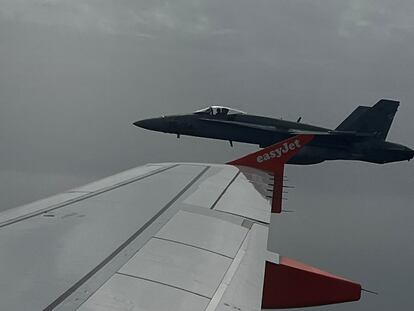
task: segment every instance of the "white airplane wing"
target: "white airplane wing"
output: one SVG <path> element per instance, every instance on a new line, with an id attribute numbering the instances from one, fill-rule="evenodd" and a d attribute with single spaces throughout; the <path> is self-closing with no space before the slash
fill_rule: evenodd
<path id="1" fill-rule="evenodd" d="M 312 136 L 297 136 L 225 165 L 182 163 L 148 164 L 32 204 L 9 210 L 0 214 L 0 310 L 80 310 L 85 311 L 136 310 L 254 310 L 307 306 L 359 300 L 361 291 L 360 285 L 304 265 L 266 250 L 271 212 L 281 212 L 281 192 L 283 185 L 283 164 L 310 140 Z"/>

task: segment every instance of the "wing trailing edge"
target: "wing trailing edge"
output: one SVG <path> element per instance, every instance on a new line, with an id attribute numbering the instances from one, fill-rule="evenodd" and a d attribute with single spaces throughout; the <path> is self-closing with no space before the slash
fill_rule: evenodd
<path id="1" fill-rule="evenodd" d="M 362 289 L 360 284 L 348 280 L 323 271 L 310 266 L 282 256 L 275 256 L 279 259 L 276 262 L 265 260 L 262 299 L 262 309 L 278 309 L 306 307 L 356 301 L 360 299 Z M 271 213 L 281 213 L 282 209 L 282 200 L 284 173 L 284 167 L 287 161 L 297 154 L 308 143 L 314 138 L 314 135 L 297 135 L 228 163 L 227 164 L 238 166 L 246 166 L 265 171 L 272 175 L 274 179 Z M 270 225 L 272 228 L 272 221 Z"/>

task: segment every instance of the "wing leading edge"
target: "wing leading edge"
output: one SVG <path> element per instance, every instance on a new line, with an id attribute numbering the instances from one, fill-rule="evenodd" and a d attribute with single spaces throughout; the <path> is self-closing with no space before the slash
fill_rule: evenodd
<path id="1" fill-rule="evenodd" d="M 68 192 L 51 200 L 46 200 L 12 211 L 0 214 L 0 247 L 8 252 L 0 252 L 0 310 L 81 310 L 85 311 L 122 310 L 254 310 L 316 305 L 357 300 L 360 294 L 359 285 L 267 251 L 268 228 L 272 214 L 282 211 L 283 168 L 285 162 L 311 140 L 313 136 L 299 135 L 232 162 L 227 165 L 180 163 L 153 164 L 132 170 Z"/>

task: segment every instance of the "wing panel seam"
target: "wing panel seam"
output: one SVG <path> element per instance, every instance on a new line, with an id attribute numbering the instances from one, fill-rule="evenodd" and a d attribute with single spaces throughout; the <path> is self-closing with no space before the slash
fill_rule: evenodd
<path id="1" fill-rule="evenodd" d="M 220 256 L 233 260 L 233 257 L 217 252 L 206 248 L 201 247 L 191 244 L 179 241 L 156 236 L 154 236 L 153 239 L 163 240 L 164 241 L 168 242 L 182 245 L 193 248 L 209 252 L 217 255 Z"/>
<path id="2" fill-rule="evenodd" d="M 136 279 L 142 280 L 158 284 L 169 287 L 179 290 L 187 292 L 191 294 L 205 298 L 209 300 L 211 300 L 211 297 L 210 297 L 197 293 L 193 291 L 188 290 L 184 288 L 175 286 L 164 282 L 157 281 L 152 279 L 144 278 L 142 277 L 129 274 L 120 272 L 116 272 L 115 274 L 120 275 L 126 277 L 130 277 Z"/>
<path id="3" fill-rule="evenodd" d="M 213 209 L 215 211 L 226 214 L 240 217 L 241 218 L 246 219 L 254 223 L 260 224 L 261 225 L 268 226 L 269 224 L 270 223 L 259 220 L 255 219 L 249 217 L 234 213 L 226 211 L 220 210 Z"/>
<path id="4" fill-rule="evenodd" d="M 93 269 L 73 285 L 45 308 L 44 311 L 50 311 L 54 309 L 58 306 L 80 287 L 114 258 L 117 255 L 123 250 L 153 223 L 175 203 L 191 186 L 201 178 L 210 167 L 211 166 L 207 166 L 195 177 L 171 200 L 156 214 L 148 221 L 137 231 L 131 236 L 100 263 Z"/>

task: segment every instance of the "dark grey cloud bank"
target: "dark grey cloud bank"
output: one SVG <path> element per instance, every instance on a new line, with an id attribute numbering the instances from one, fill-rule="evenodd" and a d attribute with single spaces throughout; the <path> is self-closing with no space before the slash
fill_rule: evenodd
<path id="1" fill-rule="evenodd" d="M 414 4 L 410 1 L 206 1 L 79 1 L 1 0 L 0 11 L 0 188 L 2 210 L 41 198 L 122 170 L 149 162 L 174 161 L 224 162 L 256 148 L 237 144 L 232 150 L 227 143 L 183 137 L 178 141 L 171 136 L 139 130 L 130 124 L 137 119 L 164 114 L 183 113 L 214 104 L 222 104 L 259 114 L 295 119 L 300 115 L 307 122 L 334 127 L 358 105 L 371 105 L 381 98 L 394 98 L 402 101 L 389 136 L 390 140 L 413 146 L 414 86 Z M 373 310 L 408 309 L 412 305 L 414 248 L 413 243 L 413 163 L 400 163 L 381 166 L 363 163 L 331 162 L 309 167 L 288 167 L 289 178 L 298 188 L 288 196 L 287 208 L 297 211 L 279 217 L 270 244 L 281 253 L 362 282 L 367 288 L 380 291 L 380 296 L 365 296 L 360 303 L 318 308 L 314 310 Z"/>

